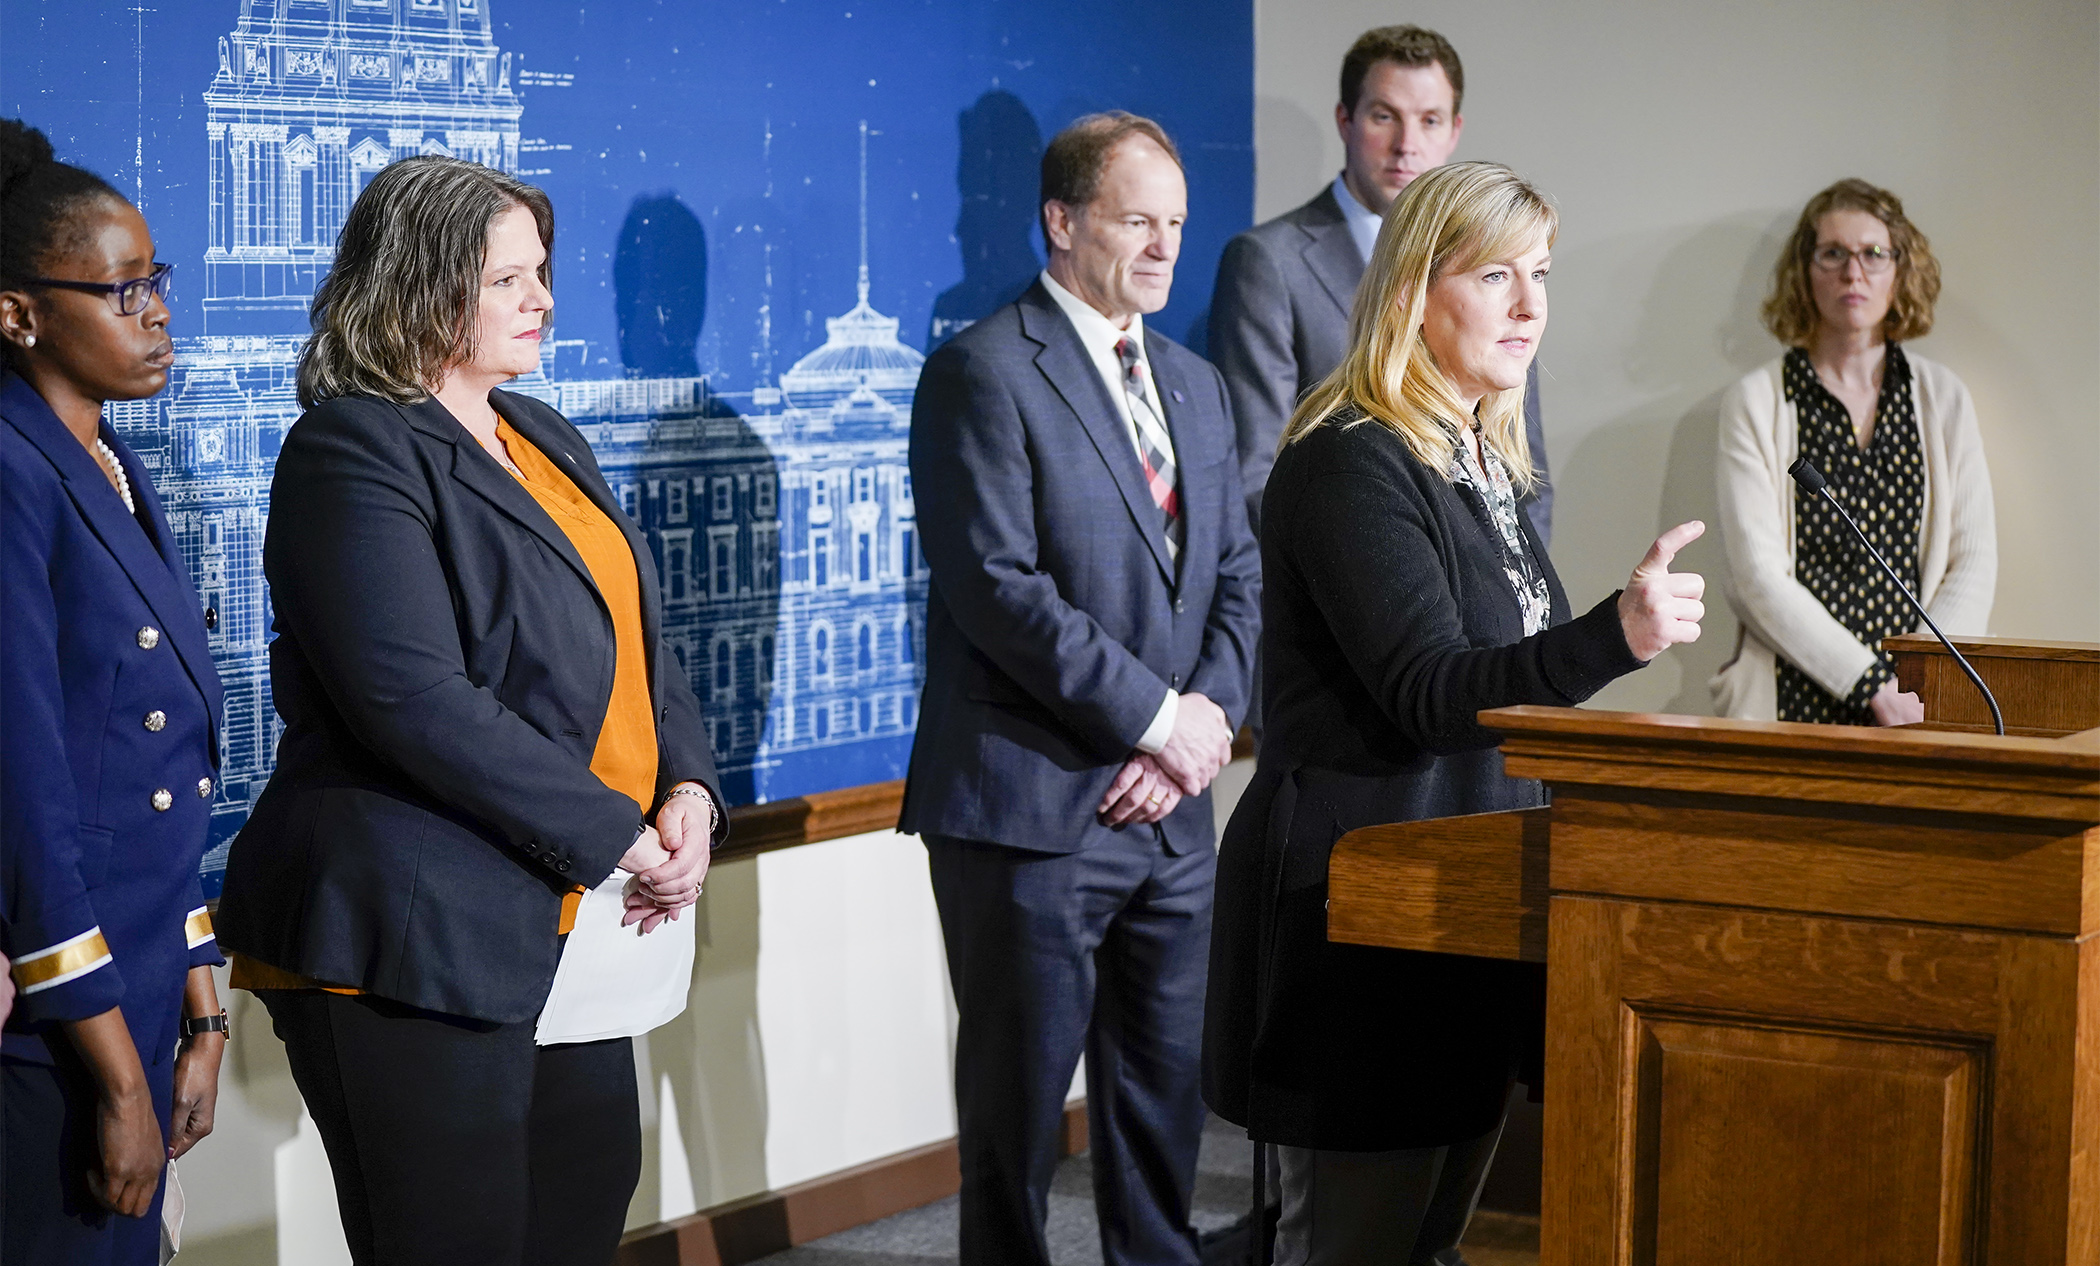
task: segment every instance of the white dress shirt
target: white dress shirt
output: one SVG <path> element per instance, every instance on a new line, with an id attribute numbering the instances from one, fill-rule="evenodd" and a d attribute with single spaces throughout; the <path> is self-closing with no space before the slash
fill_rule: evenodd
<path id="1" fill-rule="evenodd" d="M 1138 426 L 1146 425 L 1154 441 L 1180 465 L 1161 413 L 1155 418 L 1135 418 L 1124 385 L 1117 343 L 1127 336 L 1132 339 L 1139 351 L 1139 367 L 1148 400 L 1157 403 L 1160 399 L 1144 349 L 1142 315 L 1132 315 L 1128 329 L 1118 328 L 1112 321 L 1064 287 L 1045 269 L 1039 278 L 1072 325 L 1104 383 L 1142 466 L 1143 458 Z M 1134 745 L 1141 753 L 1156 754 L 1164 748 L 1178 717 L 1178 692 L 1170 688 L 1149 726 Z"/>
<path id="2" fill-rule="evenodd" d="M 1363 205 L 1347 185 L 1345 177 L 1338 174 L 1331 187 L 1353 240 L 1366 264 L 1370 260 L 1384 218 Z"/>

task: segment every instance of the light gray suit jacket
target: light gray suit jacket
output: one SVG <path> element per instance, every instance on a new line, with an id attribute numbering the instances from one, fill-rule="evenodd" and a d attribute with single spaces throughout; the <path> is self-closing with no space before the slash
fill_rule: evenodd
<path id="1" fill-rule="evenodd" d="M 1210 315 L 1208 352 L 1225 377 L 1232 403 L 1250 523 L 1258 529 L 1261 496 L 1284 428 L 1299 398 L 1339 365 L 1349 347 L 1351 306 L 1365 267 L 1330 185 L 1307 204 L 1234 237 L 1223 253 Z M 1539 402 L 1537 364 L 1533 361 L 1525 399 L 1526 427 L 1533 460 L 1542 481 L 1548 478 Z M 1545 481 L 1523 504 L 1542 542 L 1550 542 L 1551 484 Z"/>

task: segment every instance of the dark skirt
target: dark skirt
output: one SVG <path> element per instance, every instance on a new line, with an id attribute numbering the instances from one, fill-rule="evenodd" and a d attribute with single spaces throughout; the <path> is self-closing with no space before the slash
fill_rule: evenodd
<path id="1" fill-rule="evenodd" d="M 1211 1108 L 1264 1142 L 1352 1152 L 1438 1146 L 1480 1136 L 1499 1121 L 1513 1079 L 1538 1086 L 1543 1062 L 1545 971 L 1541 964 L 1334 944 L 1326 939 L 1327 864 L 1333 845 L 1348 830 L 1387 822 L 1535 807 L 1544 801 L 1539 783 L 1503 776 L 1498 751 L 1425 758 L 1422 770 L 1361 776 L 1309 768 L 1262 768 L 1241 799 L 1224 836 L 1219 862 L 1204 1045 L 1204 1091 Z"/>

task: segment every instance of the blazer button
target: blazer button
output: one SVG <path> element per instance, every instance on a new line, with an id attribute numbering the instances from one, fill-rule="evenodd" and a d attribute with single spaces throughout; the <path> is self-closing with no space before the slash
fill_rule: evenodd
<path id="1" fill-rule="evenodd" d="M 571 869 L 571 863 L 565 859 L 556 863 L 555 868 L 558 872 L 565 873 Z"/>
<path id="2" fill-rule="evenodd" d="M 159 630 L 150 626 L 140 627 L 136 634 L 136 642 L 141 649 L 150 650 L 155 648 L 159 643 L 161 636 Z"/>
<path id="3" fill-rule="evenodd" d="M 204 625 L 208 631 L 215 630 L 219 621 L 219 617 L 215 606 L 208 606 L 203 613 L 203 619 Z"/>
<path id="4" fill-rule="evenodd" d="M 151 710 L 142 719 L 143 727 L 150 732 L 158 733 L 164 729 L 166 724 L 166 714 L 160 710 Z"/>
<path id="5" fill-rule="evenodd" d="M 1179 674 L 1173 674 L 1170 685 L 1178 690 L 1182 680 Z"/>
<path id="6" fill-rule="evenodd" d="M 199 799 L 209 799 L 213 789 L 213 780 L 207 775 L 199 780 L 196 788 Z"/>
<path id="7" fill-rule="evenodd" d="M 1181 614 L 1185 612 L 1185 599 L 1177 597 L 1174 601 L 1173 606 L 1174 613 Z"/>
<path id="8" fill-rule="evenodd" d="M 168 789 L 162 788 L 154 791 L 151 796 L 152 807 L 157 811 L 166 811 L 172 808 L 173 802 L 173 796 Z"/>

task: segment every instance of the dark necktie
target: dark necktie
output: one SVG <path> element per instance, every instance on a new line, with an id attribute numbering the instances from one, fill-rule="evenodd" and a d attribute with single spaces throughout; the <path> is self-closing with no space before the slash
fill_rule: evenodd
<path id="1" fill-rule="evenodd" d="M 1184 536 L 1178 502 L 1178 475 L 1170 436 L 1147 391 L 1140 353 L 1135 340 L 1124 336 L 1116 345 L 1126 399 L 1135 427 L 1143 471 L 1152 498 L 1163 514 L 1163 527 L 1171 557 L 1176 558 Z"/>

